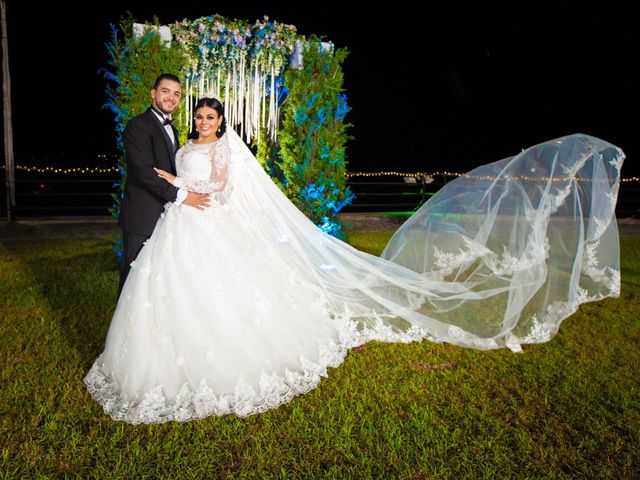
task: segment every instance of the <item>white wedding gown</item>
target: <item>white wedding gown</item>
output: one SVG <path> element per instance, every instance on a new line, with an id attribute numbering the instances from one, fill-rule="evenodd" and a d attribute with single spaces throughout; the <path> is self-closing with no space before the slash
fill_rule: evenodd
<path id="1" fill-rule="evenodd" d="M 425 339 L 481 349 L 508 348 L 520 352 L 520 344 L 547 342 L 581 303 L 619 294 L 620 278 L 617 228 L 614 213 L 623 154 L 619 148 L 587 135 L 573 135 L 531 147 L 516 156 L 479 168 L 446 185 L 397 231 L 380 258 L 361 252 L 315 227 L 275 186 L 234 131 L 230 129 L 219 141 L 209 145 L 187 144 L 177 153 L 178 184 L 195 191 L 211 192 L 212 206 L 204 211 L 170 203 L 133 265 L 114 314 L 104 349 L 84 379 L 90 393 L 114 419 L 135 423 L 156 423 L 232 413 L 243 416 L 271 409 L 315 387 L 330 367 L 339 366 L 349 349 L 371 340 L 407 342 Z"/>

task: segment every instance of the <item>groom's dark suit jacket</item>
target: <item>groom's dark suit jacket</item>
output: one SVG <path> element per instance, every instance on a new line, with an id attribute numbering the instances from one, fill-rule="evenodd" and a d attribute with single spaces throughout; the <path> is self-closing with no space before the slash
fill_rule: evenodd
<path id="1" fill-rule="evenodd" d="M 155 167 L 175 174 L 175 153 L 178 147 L 178 131 L 172 126 L 176 143 L 175 148 L 165 129 L 150 107 L 146 112 L 130 120 L 127 125 L 124 132 L 125 157 L 127 169 L 127 176 L 118 224 L 123 231 L 150 236 L 164 208 L 164 204 L 171 201 L 175 201 L 178 189 L 159 177 L 153 169 Z"/>

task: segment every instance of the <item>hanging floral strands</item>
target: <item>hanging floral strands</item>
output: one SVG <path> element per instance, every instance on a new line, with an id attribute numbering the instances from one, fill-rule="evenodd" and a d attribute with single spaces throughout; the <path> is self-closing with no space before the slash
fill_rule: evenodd
<path id="1" fill-rule="evenodd" d="M 170 25 L 172 35 L 179 46 L 194 60 L 185 84 L 185 125 L 190 128 L 193 114 L 192 107 L 198 99 L 204 96 L 212 96 L 221 100 L 225 106 L 228 124 L 239 129 L 243 139 L 249 143 L 260 142 L 261 129 L 265 128 L 270 138 L 276 140 L 280 109 L 278 103 L 282 81 L 277 80 L 284 72 L 289 56 L 293 54 L 299 37 L 294 26 L 271 21 L 266 17 L 250 25 L 247 21 L 229 19 L 216 15 L 190 21 L 185 20 Z"/>

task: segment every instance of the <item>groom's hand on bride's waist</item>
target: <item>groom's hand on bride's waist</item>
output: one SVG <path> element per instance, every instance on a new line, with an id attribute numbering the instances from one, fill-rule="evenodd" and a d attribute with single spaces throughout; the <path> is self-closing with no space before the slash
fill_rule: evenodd
<path id="1" fill-rule="evenodd" d="M 189 191 L 187 196 L 183 203 L 183 204 L 202 210 L 210 205 L 210 201 L 209 194 L 190 192 Z"/>

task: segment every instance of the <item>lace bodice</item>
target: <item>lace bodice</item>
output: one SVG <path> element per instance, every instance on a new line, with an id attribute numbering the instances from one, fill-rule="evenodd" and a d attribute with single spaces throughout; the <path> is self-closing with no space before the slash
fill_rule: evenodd
<path id="1" fill-rule="evenodd" d="M 177 178 L 174 183 L 175 186 L 199 193 L 211 193 L 224 191 L 228 181 L 230 166 L 230 152 L 226 137 L 224 136 L 217 141 L 212 143 L 200 144 L 190 141 L 177 152 L 176 161 Z"/>

